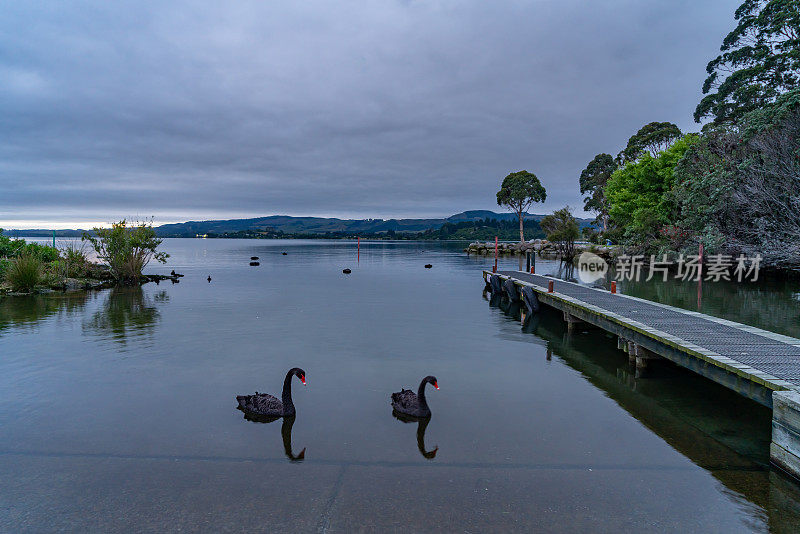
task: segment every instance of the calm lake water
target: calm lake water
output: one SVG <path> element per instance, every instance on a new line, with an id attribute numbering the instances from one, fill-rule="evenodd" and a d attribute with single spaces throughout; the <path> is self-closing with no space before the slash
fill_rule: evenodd
<path id="1" fill-rule="evenodd" d="M 613 338 L 597 330 L 569 333 L 556 312 L 545 312 L 521 326 L 518 309 L 485 298 L 480 272 L 492 259 L 465 256 L 462 244 L 363 242 L 358 263 L 354 243 L 337 241 L 165 240 L 163 248 L 172 255 L 167 266 L 152 265 L 149 272 L 184 272 L 181 283 L 0 300 L 0 531 L 261 531 L 342 532 L 365 531 L 511 531 L 792 532 L 800 527 L 800 490 L 768 466 L 771 412 L 687 371 L 666 364 L 637 379 Z M 704 284 L 701 311 L 800 337 L 798 283 L 764 282 L 747 286 Z M 297 416 L 293 424 L 249 422 L 236 408 L 235 395 L 263 391 L 279 395 L 285 372 L 296 365 L 306 370 L 308 387 L 293 382 Z M 427 390 L 433 416 L 425 429 L 393 418 L 388 396 L 402 387 L 416 387 L 427 374 L 437 375 L 440 391 Z M 696 310 L 696 284 L 623 284 L 624 292 Z M 558 272 L 558 264 L 539 260 L 537 273 Z M 249 267 L 250 256 L 260 256 L 260 267 Z M 501 267 L 515 267 L 517 259 L 503 259 Z"/>

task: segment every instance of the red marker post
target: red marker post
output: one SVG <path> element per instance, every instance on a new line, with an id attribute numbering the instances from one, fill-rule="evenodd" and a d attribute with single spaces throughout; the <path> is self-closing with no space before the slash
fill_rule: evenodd
<path id="1" fill-rule="evenodd" d="M 698 261 L 698 275 L 697 298 L 697 306 L 698 312 L 701 308 L 702 304 L 702 270 L 704 251 L 704 247 L 701 242 L 699 246 Z"/>
<path id="2" fill-rule="evenodd" d="M 495 240 L 495 261 L 493 269 L 493 273 L 497 273 L 498 255 L 498 238 L 496 235 Z"/>

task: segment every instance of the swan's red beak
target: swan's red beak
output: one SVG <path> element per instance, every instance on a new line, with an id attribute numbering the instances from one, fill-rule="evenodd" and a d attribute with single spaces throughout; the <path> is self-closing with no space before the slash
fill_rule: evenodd
<path id="1" fill-rule="evenodd" d="M 438 390 L 439 389 L 438 382 L 434 382 L 433 385 L 435 388 L 436 389 Z"/>
<path id="2" fill-rule="evenodd" d="M 306 384 L 305 376 L 304 375 L 300 377 L 300 379 L 303 385 L 307 385 Z"/>

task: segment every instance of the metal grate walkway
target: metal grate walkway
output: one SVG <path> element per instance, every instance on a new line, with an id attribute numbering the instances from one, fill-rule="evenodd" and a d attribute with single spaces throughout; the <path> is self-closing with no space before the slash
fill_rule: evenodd
<path id="1" fill-rule="evenodd" d="M 724 357 L 796 386 L 800 386 L 800 340 L 761 330 L 757 328 L 637 298 L 605 291 L 550 277 L 528 274 L 517 271 L 500 271 L 498 274 L 535 285 L 546 290 L 549 282 L 554 281 L 555 293 L 564 295 L 623 317 L 627 318 Z"/>

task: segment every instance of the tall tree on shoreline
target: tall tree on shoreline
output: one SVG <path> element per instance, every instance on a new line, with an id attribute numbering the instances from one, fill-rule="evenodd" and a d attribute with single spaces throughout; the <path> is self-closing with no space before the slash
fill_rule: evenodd
<path id="1" fill-rule="evenodd" d="M 730 122 L 740 118 L 745 114 L 775 101 L 778 96 L 797 86 L 800 79 L 800 0 L 745 0 L 735 12 L 737 27 L 726 36 L 720 49 L 722 54 L 707 64 L 707 76 L 702 89 L 705 96 L 695 109 L 694 118 L 697 123 L 710 116 L 715 123 Z"/>
<path id="2" fill-rule="evenodd" d="M 603 233 L 608 230 L 608 219 L 609 205 L 608 200 L 605 195 L 605 187 L 609 179 L 618 166 L 611 155 L 605 153 L 601 153 L 596 156 L 587 166 L 582 172 L 580 176 L 580 190 L 581 194 L 589 194 L 584 199 L 584 209 L 587 211 L 592 211 L 598 214 L 597 218 L 601 221 Z"/>
<path id="3" fill-rule="evenodd" d="M 526 212 L 534 202 L 544 202 L 546 198 L 546 191 L 535 174 L 523 170 L 507 175 L 503 181 L 501 187 L 496 196 L 498 205 L 506 207 L 517 214 L 519 222 L 520 242 L 524 242 L 524 230 L 523 219 Z"/>

